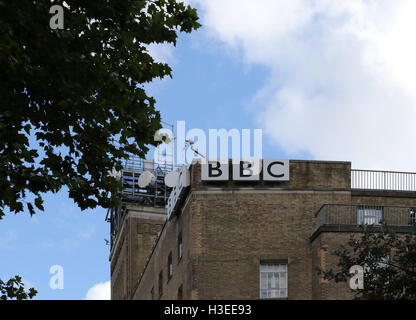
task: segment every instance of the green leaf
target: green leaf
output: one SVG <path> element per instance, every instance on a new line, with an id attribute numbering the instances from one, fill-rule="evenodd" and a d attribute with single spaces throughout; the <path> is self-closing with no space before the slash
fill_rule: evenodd
<path id="1" fill-rule="evenodd" d="M 35 196 L 34 206 L 43 211 L 42 193 L 56 192 L 65 186 L 69 189 L 69 195 L 80 208 L 109 207 L 116 203 L 114 196 L 121 186 L 105 178 L 107 171 L 117 166 L 131 154 L 143 157 L 151 145 L 155 145 L 154 134 L 161 126 L 161 117 L 154 98 L 147 94 L 143 86 L 157 78 L 172 76 L 172 70 L 168 65 L 155 62 L 146 49 L 149 44 L 176 43 L 179 31 L 190 32 L 200 27 L 196 10 L 179 2 L 171 0 L 158 0 L 149 4 L 144 1 L 88 1 L 66 0 L 64 30 L 50 30 L 48 23 L 49 1 L 7 1 L 0 11 L 0 69 L 2 73 L 0 80 L 0 175 L 1 179 L 0 197 L 1 209 L 16 213 L 24 210 L 22 202 L 28 197 Z M 33 205 L 26 204 L 29 214 L 34 214 Z M 29 137 L 33 128 L 34 137 Z"/>
<path id="2" fill-rule="evenodd" d="M 35 198 L 34 202 L 36 207 L 41 210 L 43 211 L 44 209 L 43 205 L 43 201 L 42 198 L 38 197 L 36 198 Z"/>

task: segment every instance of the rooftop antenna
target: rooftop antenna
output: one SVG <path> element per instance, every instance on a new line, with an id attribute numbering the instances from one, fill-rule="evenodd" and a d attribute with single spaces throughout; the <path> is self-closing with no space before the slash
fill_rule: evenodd
<path id="1" fill-rule="evenodd" d="M 153 186 L 155 183 L 156 177 L 149 171 L 143 171 L 140 175 L 138 181 L 138 183 L 139 187 L 143 189 L 149 186 Z"/>
<path id="2" fill-rule="evenodd" d="M 178 169 L 177 169 L 170 172 L 165 176 L 164 181 L 166 185 L 167 186 L 172 188 L 175 187 L 178 181 L 179 173 L 178 174 Z"/>
<path id="3" fill-rule="evenodd" d="M 172 143 L 175 139 L 175 137 L 172 137 L 172 139 L 168 139 L 171 141 L 165 141 L 165 143 L 170 143 L 170 153 L 167 152 L 167 149 L 164 157 L 165 160 L 163 164 L 164 166 L 164 170 L 167 171 L 172 171 L 174 167 L 174 144 Z M 174 125 L 171 124 L 163 121 L 161 121 L 161 123 L 171 128 L 171 131 L 173 135 L 174 133 Z M 161 157 L 160 151 L 158 148 L 158 159 L 162 158 Z M 163 163 L 159 163 L 160 165 Z"/>
<path id="4" fill-rule="evenodd" d="M 190 146 L 190 149 L 203 158 L 205 158 L 207 157 L 196 149 L 194 147 L 194 142 L 192 138 L 188 138 L 187 140 L 186 138 L 186 142 L 188 142 Z"/>

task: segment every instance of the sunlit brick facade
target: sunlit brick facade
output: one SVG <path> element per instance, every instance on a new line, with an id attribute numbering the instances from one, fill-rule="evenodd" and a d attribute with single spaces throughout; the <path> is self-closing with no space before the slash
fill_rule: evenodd
<path id="1" fill-rule="evenodd" d="M 168 221 L 165 209 L 133 205 L 127 206 L 121 227 L 113 244 L 110 256 L 112 299 L 258 299 L 262 298 L 291 299 L 350 299 L 352 295 L 347 283 L 336 284 L 322 279 L 316 272 L 317 267 L 329 268 L 335 266 L 336 258 L 330 253 L 342 244 L 346 244 L 351 234 L 358 232 L 360 223 L 377 223 L 382 218 L 400 232 L 413 232 L 412 208 L 416 206 L 416 194 L 413 182 L 414 176 L 402 173 L 409 182 L 396 184 L 387 180 L 400 174 L 351 171 L 351 162 L 310 161 L 290 160 L 290 180 L 274 182 L 264 181 L 227 181 L 210 182 L 201 180 L 201 164 L 195 161 L 190 167 L 190 185 L 178 211 Z M 378 176 L 377 184 L 371 184 L 366 176 Z M 368 188 L 361 182 L 361 178 L 367 181 Z"/>

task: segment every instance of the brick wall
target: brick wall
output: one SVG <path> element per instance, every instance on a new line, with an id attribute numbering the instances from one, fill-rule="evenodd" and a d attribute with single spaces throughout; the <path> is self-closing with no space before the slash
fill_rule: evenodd
<path id="1" fill-rule="evenodd" d="M 350 299 L 352 295 L 347 284 L 323 281 L 316 271 L 316 266 L 334 267 L 338 259 L 330 253 L 335 249 L 348 241 L 350 233 L 329 232 L 321 233 L 311 242 L 311 236 L 316 227 L 315 214 L 323 204 L 416 205 L 415 197 L 402 197 L 398 194 L 350 192 L 350 174 L 351 164 L 347 162 L 307 161 L 290 161 L 290 182 L 238 182 L 234 181 L 220 182 L 202 182 L 200 176 L 200 164 L 196 162 L 191 167 L 191 187 L 182 207 L 182 211 L 165 224 L 151 249 L 149 245 L 155 238 L 155 233 L 142 225 L 148 222 L 135 219 L 136 235 L 154 235 L 145 241 L 139 237 L 141 245 L 134 246 L 132 239 L 123 243 L 118 259 L 120 266 L 115 260 L 112 278 L 113 291 L 119 290 L 121 275 L 126 272 L 127 291 L 133 299 L 151 299 L 153 294 L 155 299 L 176 299 L 181 285 L 184 299 L 259 299 L 259 267 L 261 261 L 288 261 L 288 299 Z M 181 232 L 183 243 L 183 258 L 178 261 L 177 240 Z M 168 281 L 168 256 L 172 251 L 173 277 Z M 161 270 L 163 274 L 163 295 L 159 295 L 158 277 Z M 123 269 L 129 249 L 136 262 L 127 262 L 127 269 Z M 150 259 L 144 259 L 150 253 Z"/>
<path id="2" fill-rule="evenodd" d="M 343 245 L 347 246 L 348 240 L 350 239 L 351 233 L 322 233 L 312 242 L 311 247 L 313 258 L 313 270 L 315 270 L 319 267 L 325 270 L 333 269 L 334 270 L 338 270 L 337 265 L 339 258 L 332 253 Z M 351 299 L 353 298 L 353 294 L 349 287 L 349 282 L 344 282 L 336 283 L 335 281 L 323 279 L 323 277 L 315 274 L 313 281 L 313 286 L 312 299 L 317 300 L 340 300 Z"/>
<path id="3" fill-rule="evenodd" d="M 323 203 L 350 203 L 349 180 L 350 163 L 342 162 L 321 162 L 291 161 L 291 180 L 287 182 L 238 182 L 206 183 L 200 181 L 200 165 L 196 162 L 191 168 L 191 189 L 182 213 L 167 223 L 164 228 L 134 295 L 134 299 L 150 299 L 152 289 L 158 299 L 158 274 L 163 269 L 164 279 L 162 299 L 175 299 L 180 285 L 182 285 L 184 299 L 259 299 L 259 263 L 264 260 L 288 261 L 288 299 L 312 299 L 312 255 L 309 238 L 314 228 L 314 215 Z M 183 261 L 177 264 L 176 243 L 179 231 L 183 233 L 184 249 Z M 167 256 L 173 251 L 174 272 L 172 279 L 167 283 Z"/>
<path id="4" fill-rule="evenodd" d="M 174 216 L 163 228 L 152 253 L 151 258 L 144 268 L 144 272 L 142 277 L 136 277 L 139 281 L 133 299 L 152 299 L 151 293 L 153 288 L 154 299 L 176 299 L 179 287 L 182 286 L 184 299 L 190 299 L 192 288 L 192 265 L 190 257 L 191 240 L 190 233 L 191 216 L 190 212 L 195 207 L 191 204 L 184 210 L 180 216 Z M 173 273 L 173 277 L 168 281 L 168 255 L 172 252 Z M 180 234 L 182 235 L 183 251 L 183 256 L 179 260 L 178 251 L 178 238 Z M 161 270 L 163 275 L 163 293 L 160 297 L 158 277 Z"/>
<path id="5" fill-rule="evenodd" d="M 166 218 L 165 210 L 162 208 L 153 208 L 134 206 L 129 206 L 126 211 L 126 215 L 121 229 L 110 255 L 111 267 L 111 291 L 113 300 L 124 299 L 130 299 L 134 292 L 138 278 L 150 253 L 156 238 Z"/>
<path id="6" fill-rule="evenodd" d="M 313 264 L 314 268 L 320 266 L 324 269 L 332 269 L 337 270 L 337 263 L 340 259 L 332 253 L 337 249 L 344 245 L 348 248 L 347 243 L 351 236 L 356 234 L 348 232 L 325 232 L 318 235 L 311 244 L 313 259 Z M 394 209 L 394 214 L 409 214 L 408 207 L 416 207 L 416 195 L 408 192 L 403 193 L 401 192 L 353 190 L 351 198 L 351 204 L 382 206 L 403 206 L 403 212 L 398 209 Z M 326 281 L 319 277 L 313 278 L 313 299 L 353 299 L 353 293 L 349 288 L 349 282 L 336 283 L 333 281 Z M 388 207 L 383 214 L 388 214 Z M 388 223 L 388 217 L 383 217 Z"/>

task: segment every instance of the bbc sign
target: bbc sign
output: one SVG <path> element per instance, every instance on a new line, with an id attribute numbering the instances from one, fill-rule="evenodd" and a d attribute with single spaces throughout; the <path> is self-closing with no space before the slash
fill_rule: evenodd
<path id="1" fill-rule="evenodd" d="M 258 181 L 262 171 L 262 180 L 267 181 L 289 181 L 289 160 L 285 159 L 250 159 L 238 160 L 232 159 L 232 179 L 239 181 Z M 185 197 L 190 185 L 190 172 L 185 164 L 179 171 L 177 181 L 170 194 L 167 204 L 168 219 L 170 219 L 173 213 L 179 209 L 180 203 Z M 201 164 L 201 181 L 224 181 L 229 180 L 230 165 L 228 160 L 204 160 Z"/>
<path id="2" fill-rule="evenodd" d="M 262 171 L 262 180 L 267 181 L 289 181 L 289 159 L 243 159 L 245 160 L 233 161 L 232 164 L 232 180 L 241 181 L 256 181 L 260 180 L 260 175 Z M 229 174 L 229 164 L 228 160 L 220 161 L 222 160 L 206 160 L 201 165 L 201 181 L 225 181 L 230 179 Z"/>

